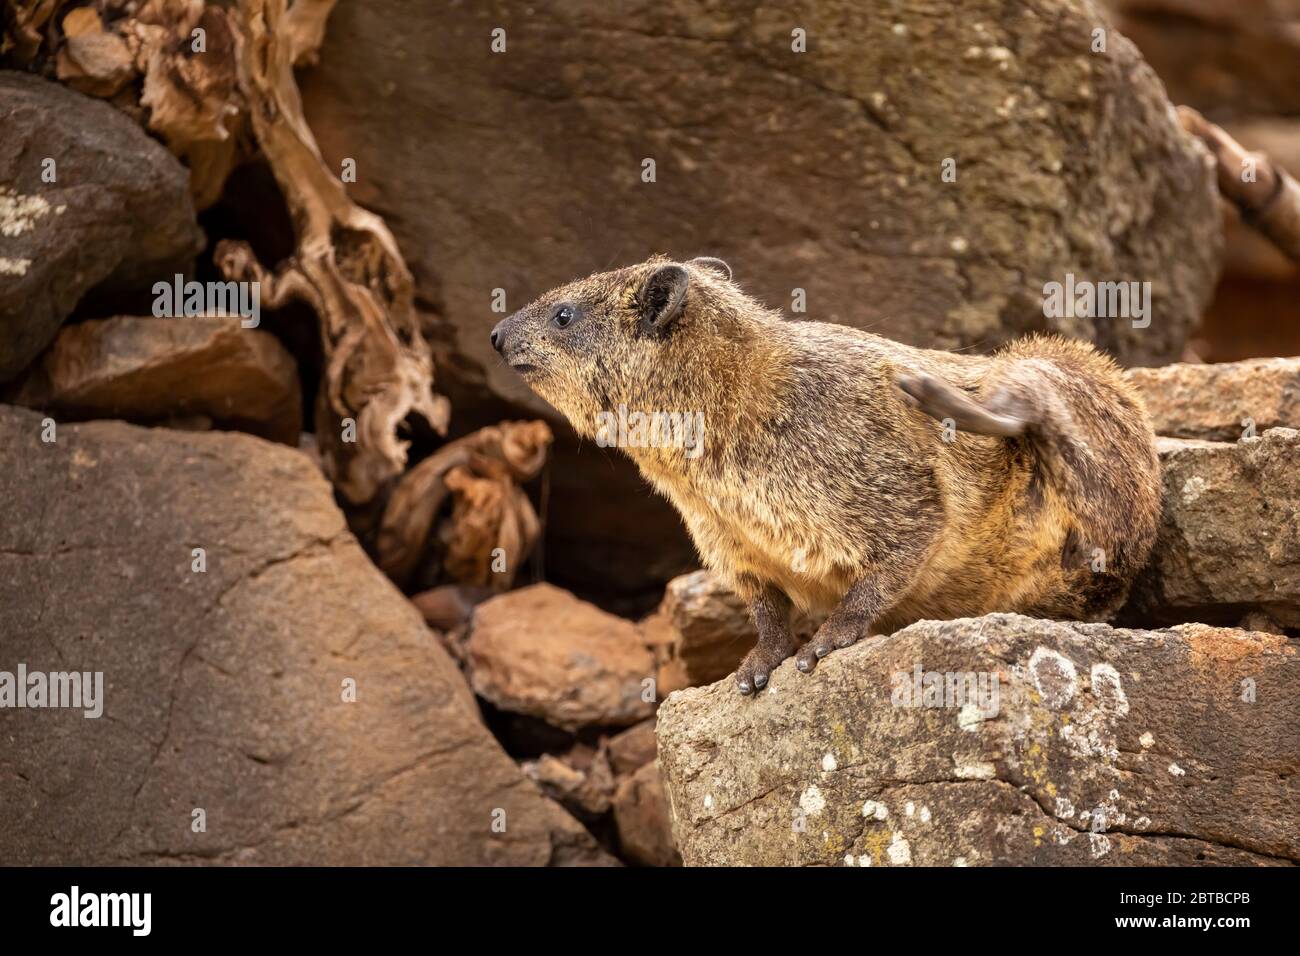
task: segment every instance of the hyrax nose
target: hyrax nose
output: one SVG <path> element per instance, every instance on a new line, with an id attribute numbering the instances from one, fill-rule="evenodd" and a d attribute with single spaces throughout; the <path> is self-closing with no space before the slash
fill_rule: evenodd
<path id="1" fill-rule="evenodd" d="M 490 340 L 494 349 L 500 353 L 504 350 L 505 333 L 504 328 L 507 320 L 501 320 L 493 329 L 490 335 Z"/>

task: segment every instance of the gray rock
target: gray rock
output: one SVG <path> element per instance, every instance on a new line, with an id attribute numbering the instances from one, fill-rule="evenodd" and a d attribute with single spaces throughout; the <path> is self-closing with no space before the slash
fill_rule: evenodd
<path id="1" fill-rule="evenodd" d="M 1159 536 L 1149 565 L 1135 583 L 1127 608 L 1121 612 L 1120 619 L 1151 618 L 1159 621 L 1198 620 L 1216 623 L 1235 622 L 1245 610 L 1260 609 L 1285 626 L 1300 627 L 1300 432 L 1290 428 L 1275 428 L 1234 443 L 1162 438 L 1157 442 L 1164 482 L 1164 504 Z"/>
<path id="2" fill-rule="evenodd" d="M 1295 812 L 1300 754 L 1300 658 L 1286 637 L 1190 624 L 1167 630 L 1121 630 L 1098 624 L 1061 623 L 999 614 L 948 622 L 927 621 L 829 655 L 810 676 L 784 662 L 756 697 L 742 698 L 728 681 L 675 693 L 661 706 L 658 719 L 659 761 L 673 814 L 675 842 L 687 865 L 1115 865 L 1282 864 L 1300 862 L 1300 819 Z M 919 667 L 925 673 L 968 675 L 987 693 L 945 699 L 904 696 Z"/>
<path id="3" fill-rule="evenodd" d="M 164 318 L 121 316 L 87 321 L 63 328 L 12 398 L 15 404 L 58 411 L 60 418 L 124 418 L 144 424 L 196 416 L 288 444 L 298 445 L 302 426 L 301 389 L 295 360 L 272 334 L 258 329 L 242 327 L 239 317 Z"/>
<path id="4" fill-rule="evenodd" d="M 188 189 L 188 170 L 121 111 L 104 102 L 25 73 L 0 70 L 0 383 L 14 376 L 52 340 L 60 325 L 87 291 L 100 285 L 151 287 L 154 281 L 170 280 L 176 272 L 187 272 L 204 244 Z M 53 160 L 54 182 L 45 182 L 46 160 Z"/>
<path id="5" fill-rule="evenodd" d="M 609 863 L 587 831 L 527 781 L 481 723 L 470 689 L 413 607 L 371 563 L 347 529 L 328 484 L 304 453 L 238 433 L 193 434 L 107 422 L 58 426 L 55 443 L 42 443 L 40 414 L 0 406 L 0 493 L 10 518 L 0 526 L 0 670 L 103 672 L 103 717 L 87 720 L 80 710 L 0 710 L 0 859 L 15 865 L 95 865 L 169 862 L 332 865 Z M 206 572 L 194 572 L 194 548 L 205 548 Z M 345 681 L 355 681 L 355 702 L 344 702 Z M 198 809 L 206 815 L 206 832 L 192 829 Z"/>

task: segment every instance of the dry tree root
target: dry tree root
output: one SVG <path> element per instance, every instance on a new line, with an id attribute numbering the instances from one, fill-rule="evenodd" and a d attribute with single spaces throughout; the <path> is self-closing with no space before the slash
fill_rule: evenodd
<path id="1" fill-rule="evenodd" d="M 545 462 L 552 439 L 550 428 L 542 421 L 525 422 L 504 422 L 448 443 L 405 474 L 386 503 L 376 542 L 377 563 L 395 582 L 406 583 L 420 563 L 432 539 L 441 554 L 441 569 L 446 579 L 459 583 L 508 590 L 519 566 L 531 552 L 541 529 L 534 509 L 519 485 L 537 476 Z M 435 520 L 449 495 L 453 501 L 451 513 L 431 536 Z M 506 563 L 504 571 L 493 571 L 493 552 L 499 547 Z"/>
<path id="2" fill-rule="evenodd" d="M 411 275 L 383 219 L 352 203 L 340 179 L 325 165 L 303 114 L 293 69 L 313 32 L 318 34 L 330 4 L 323 1 L 294 4 L 295 16 L 287 12 L 285 0 L 241 0 L 232 19 L 238 80 L 256 142 L 274 174 L 292 216 L 297 237 L 297 253 L 271 273 L 259 263 L 247 243 L 224 241 L 217 245 L 216 262 L 228 279 L 261 282 L 264 305 L 274 308 L 293 298 L 307 302 L 319 316 L 325 364 L 315 415 L 318 440 L 329 476 L 343 496 L 354 504 L 366 503 L 405 468 L 407 444 L 395 436 L 408 415 L 420 415 L 438 434 L 445 434 L 450 411 L 447 399 L 430 391 L 433 375 L 431 351 L 420 330 Z"/>
<path id="3" fill-rule="evenodd" d="M 1248 151 L 1220 127 L 1208 121 L 1197 110 L 1181 105 L 1177 111 L 1183 128 L 1204 143 L 1217 162 L 1219 194 L 1238 209 L 1244 221 L 1262 234 L 1293 261 L 1300 263 L 1300 184 L 1265 154 Z"/>

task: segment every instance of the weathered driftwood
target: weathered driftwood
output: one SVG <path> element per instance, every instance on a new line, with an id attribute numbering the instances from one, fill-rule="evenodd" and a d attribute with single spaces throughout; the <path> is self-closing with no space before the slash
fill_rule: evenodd
<path id="1" fill-rule="evenodd" d="M 316 432 L 329 476 L 343 496 L 355 504 L 370 500 L 383 484 L 403 472 L 408 442 L 398 440 L 396 432 L 410 414 L 421 416 L 439 434 L 445 433 L 450 409 L 446 399 L 431 392 L 433 373 L 430 349 L 422 335 L 414 306 L 412 277 L 383 219 L 353 203 L 336 174 L 326 167 L 304 117 L 293 72 L 295 59 L 304 55 L 312 21 L 289 18 L 284 0 L 243 0 L 233 18 L 238 84 L 247 103 L 254 138 L 275 175 L 293 219 L 298 241 L 296 253 L 272 273 L 263 267 L 245 242 L 222 241 L 215 252 L 218 265 L 228 278 L 261 282 L 263 302 L 272 309 L 294 298 L 309 303 L 320 319 L 325 368 L 316 406 Z"/>
<path id="2" fill-rule="evenodd" d="M 1239 211 L 1244 221 L 1255 228 L 1293 261 L 1300 262 L 1300 185 L 1283 169 L 1263 153 L 1249 151 L 1224 130 L 1190 107 L 1180 106 L 1177 112 L 1184 129 L 1204 143 L 1217 162 L 1217 180 L 1220 194 Z"/>
<path id="3" fill-rule="evenodd" d="M 402 476 L 385 506 L 376 543 L 377 563 L 393 579 L 404 584 L 414 573 L 429 548 L 435 521 L 450 495 L 452 502 L 451 514 L 438 526 L 435 536 L 444 577 L 456 582 L 505 590 L 512 586 L 518 567 L 531 552 L 541 529 L 538 518 L 519 484 L 536 477 L 545 462 L 553 434 L 543 421 L 501 423 L 448 443 Z M 503 563 L 493 567 L 494 550 Z"/>

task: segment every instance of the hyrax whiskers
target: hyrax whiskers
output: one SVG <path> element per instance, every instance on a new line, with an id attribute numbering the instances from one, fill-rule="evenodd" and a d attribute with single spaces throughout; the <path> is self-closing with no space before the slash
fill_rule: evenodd
<path id="1" fill-rule="evenodd" d="M 886 633 L 913 621 L 1015 611 L 1037 617 L 1101 619 L 1117 610 L 1153 546 L 1162 492 L 1152 431 L 1141 402 L 1112 362 L 1082 342 L 1042 335 L 1016 341 L 991 356 L 960 355 L 911 347 L 849 327 L 783 318 L 740 291 L 725 263 L 707 257 L 680 263 L 657 257 L 638 265 L 591 276 L 552 291 L 498 324 L 491 340 L 506 362 L 587 437 L 596 437 L 613 414 L 643 413 L 664 425 L 624 448 L 650 482 L 678 508 L 704 561 L 749 603 L 760 637 L 735 674 L 742 694 L 764 688 L 774 668 L 798 649 L 789 627 L 790 606 L 829 617 L 795 658 L 799 671 L 811 672 L 819 658 L 870 633 Z M 667 424 L 673 415 L 703 415 L 701 446 L 689 448 Z"/>

